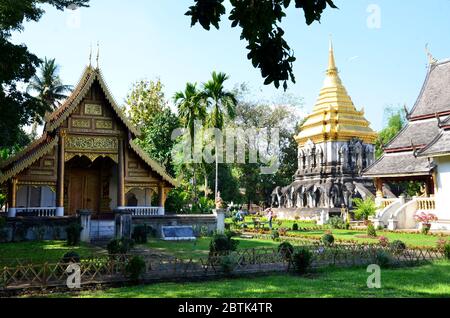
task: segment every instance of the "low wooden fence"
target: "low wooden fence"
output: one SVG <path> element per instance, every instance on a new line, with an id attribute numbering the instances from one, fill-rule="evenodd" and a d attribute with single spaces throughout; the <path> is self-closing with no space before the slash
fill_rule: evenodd
<path id="1" fill-rule="evenodd" d="M 145 261 L 145 271 L 142 278 L 144 282 L 184 279 L 219 277 L 224 275 L 224 262 L 232 263 L 232 273 L 241 275 L 257 273 L 287 272 L 293 268 L 293 264 L 276 248 L 256 248 L 254 249 L 244 249 L 226 254 L 212 255 L 206 258 L 188 259 L 181 259 L 145 254 L 138 255 Z M 395 251 L 389 248 L 370 245 L 338 245 L 329 247 L 316 245 L 305 245 L 294 249 L 305 248 L 312 252 L 313 258 L 311 266 L 317 268 L 333 265 L 341 267 L 352 266 L 360 266 L 378 263 L 381 251 L 388 256 L 392 265 L 414 265 L 420 262 L 443 258 L 443 253 L 433 250 L 408 249 Z M 67 283 L 70 273 L 65 272 L 71 264 L 55 261 L 35 263 L 18 259 L 15 263 L 2 263 L 0 258 L 0 264 L 11 264 L 0 268 L 0 291 L 17 290 L 32 288 L 67 287 Z M 126 267 L 132 257 L 138 256 L 134 255 L 106 255 L 95 257 L 84 258 L 79 263 L 81 285 L 104 284 L 119 282 L 125 282 L 129 280 L 126 271 Z"/>

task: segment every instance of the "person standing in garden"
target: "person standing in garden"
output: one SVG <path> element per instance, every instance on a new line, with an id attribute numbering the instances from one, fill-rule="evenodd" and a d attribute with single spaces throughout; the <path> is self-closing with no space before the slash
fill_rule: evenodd
<path id="1" fill-rule="evenodd" d="M 271 231 L 272 229 L 272 222 L 274 215 L 273 211 L 270 207 L 268 210 L 267 216 L 269 224 L 269 227 Z"/>

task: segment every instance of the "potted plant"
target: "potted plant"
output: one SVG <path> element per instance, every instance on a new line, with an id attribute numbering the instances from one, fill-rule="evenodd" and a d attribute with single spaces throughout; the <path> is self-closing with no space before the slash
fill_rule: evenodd
<path id="1" fill-rule="evenodd" d="M 422 227 L 422 233 L 424 234 L 428 234 L 431 228 L 431 222 L 437 221 L 438 220 L 437 216 L 431 213 L 427 213 L 423 212 L 419 214 L 416 214 L 414 218 L 415 218 L 416 222 L 421 223 Z"/>

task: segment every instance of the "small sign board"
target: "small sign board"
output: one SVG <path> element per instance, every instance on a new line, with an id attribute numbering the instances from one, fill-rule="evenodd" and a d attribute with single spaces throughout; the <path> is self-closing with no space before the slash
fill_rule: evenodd
<path id="1" fill-rule="evenodd" d="M 162 226 L 162 236 L 163 240 L 170 240 L 174 241 L 183 240 L 196 240 L 196 238 L 194 234 L 194 231 L 192 226 Z"/>

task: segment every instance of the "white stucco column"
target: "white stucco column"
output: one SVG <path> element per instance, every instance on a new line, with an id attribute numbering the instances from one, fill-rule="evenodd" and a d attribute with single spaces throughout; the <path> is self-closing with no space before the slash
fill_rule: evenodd
<path id="1" fill-rule="evenodd" d="M 221 209 L 216 209 L 212 211 L 214 212 L 214 214 L 216 217 L 217 224 L 216 229 L 217 233 L 222 234 L 225 232 L 225 210 Z"/>

